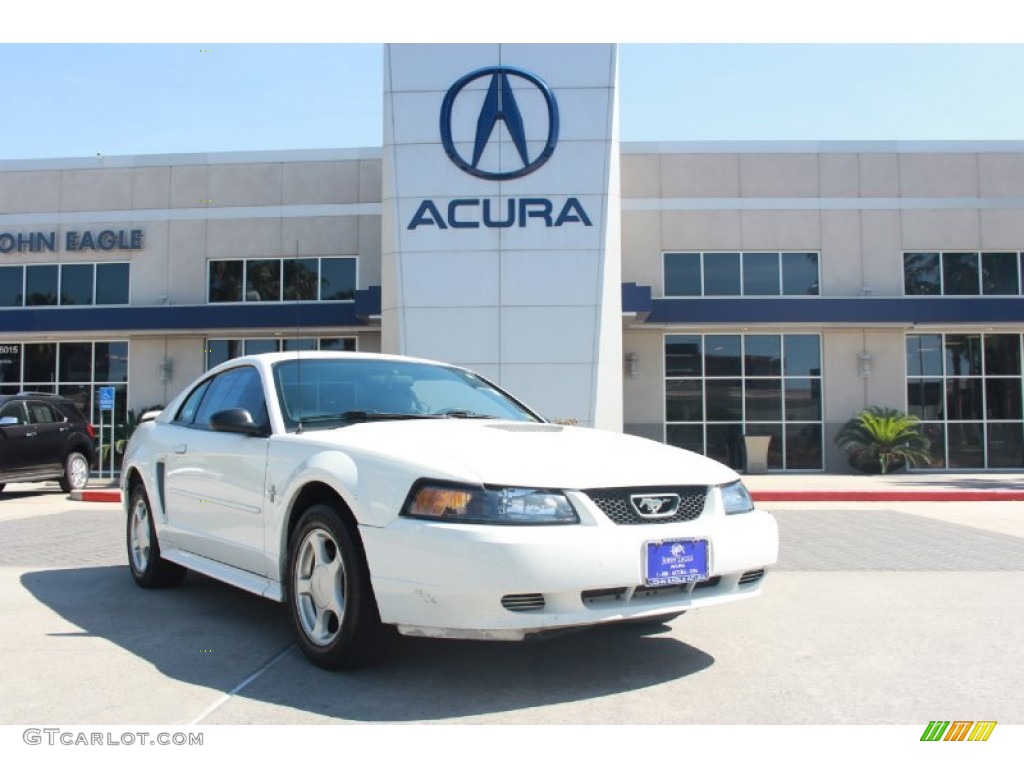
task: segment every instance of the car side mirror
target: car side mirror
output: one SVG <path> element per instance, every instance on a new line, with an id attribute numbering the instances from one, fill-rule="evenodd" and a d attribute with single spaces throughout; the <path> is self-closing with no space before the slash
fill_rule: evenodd
<path id="1" fill-rule="evenodd" d="M 143 413 L 138 419 L 138 424 L 142 424 L 154 420 L 159 416 L 162 411 L 160 410 L 150 410 Z"/>
<path id="2" fill-rule="evenodd" d="M 265 434 L 267 430 L 264 426 L 253 421 L 251 413 L 247 410 L 242 408 L 234 408 L 217 412 L 210 417 L 209 426 L 213 431 L 235 433 L 256 436 Z"/>

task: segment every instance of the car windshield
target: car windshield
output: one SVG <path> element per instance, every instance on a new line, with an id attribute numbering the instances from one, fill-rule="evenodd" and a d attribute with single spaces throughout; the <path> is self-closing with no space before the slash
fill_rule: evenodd
<path id="1" fill-rule="evenodd" d="M 274 383 L 287 429 L 322 427 L 335 427 L 347 423 L 373 420 L 421 418 L 494 418 L 519 421 L 542 421 L 537 416 L 485 380 L 469 372 L 447 366 L 382 359 L 324 359 L 308 358 L 279 362 L 274 367 Z"/>

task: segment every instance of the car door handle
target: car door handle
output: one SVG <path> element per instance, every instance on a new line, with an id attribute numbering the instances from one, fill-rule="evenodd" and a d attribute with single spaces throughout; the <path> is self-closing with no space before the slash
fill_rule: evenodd
<path id="1" fill-rule="evenodd" d="M 25 435 L 27 437 L 32 437 L 37 435 L 39 433 L 35 432 L 26 432 Z"/>
<path id="2" fill-rule="evenodd" d="M 187 452 L 187 444 L 180 444 L 175 447 L 174 452 L 177 454 L 183 454 Z"/>

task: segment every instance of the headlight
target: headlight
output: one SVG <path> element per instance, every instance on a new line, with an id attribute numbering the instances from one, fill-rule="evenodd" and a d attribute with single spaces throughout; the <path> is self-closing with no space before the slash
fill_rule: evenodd
<path id="1" fill-rule="evenodd" d="M 754 503 L 749 493 L 741 481 L 735 482 L 721 486 L 721 490 L 723 506 L 726 514 L 737 514 L 754 510 Z"/>
<path id="2" fill-rule="evenodd" d="M 425 482 L 414 487 L 405 505 L 403 516 L 447 522 L 487 524 L 542 525 L 573 524 L 580 521 L 571 504 L 563 493 L 548 490 L 527 488 L 498 488 L 452 485 Z"/>

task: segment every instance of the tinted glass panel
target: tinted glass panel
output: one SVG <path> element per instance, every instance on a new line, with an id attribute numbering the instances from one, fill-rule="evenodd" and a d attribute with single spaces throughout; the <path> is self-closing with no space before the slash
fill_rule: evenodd
<path id="1" fill-rule="evenodd" d="M 665 296 L 690 296 L 701 295 L 701 274 L 700 270 L 701 258 L 699 253 L 667 253 L 664 257 L 665 281 Z"/>
<path id="2" fill-rule="evenodd" d="M 707 335 L 705 339 L 705 375 L 709 377 L 718 376 L 737 376 L 742 375 L 741 337 L 737 335 Z"/>
<path id="3" fill-rule="evenodd" d="M 822 469 L 822 430 L 820 424 L 788 424 L 785 429 L 786 451 L 786 469 Z"/>
<path id="4" fill-rule="evenodd" d="M 817 421 L 821 419 L 821 379 L 811 379 L 785 378 L 785 420 L 790 421 Z"/>
<path id="5" fill-rule="evenodd" d="M 281 351 L 312 351 L 317 349 L 317 339 L 301 338 L 297 339 L 291 338 L 282 340 Z"/>
<path id="6" fill-rule="evenodd" d="M 80 384 L 63 384 L 58 387 L 58 394 L 72 401 L 79 411 L 84 415 L 86 419 L 92 421 L 91 405 L 92 401 L 92 388 L 89 384 L 84 385 Z"/>
<path id="7" fill-rule="evenodd" d="M 97 264 L 96 269 L 96 305 L 124 304 L 129 304 L 129 285 L 130 265 L 126 263 L 112 263 L 108 264 Z"/>
<path id="8" fill-rule="evenodd" d="M 698 453 L 702 455 L 704 451 L 703 436 L 703 427 L 700 425 L 667 425 L 666 435 L 668 444 Z"/>
<path id="9" fill-rule="evenodd" d="M 780 421 L 782 417 L 782 383 L 780 379 L 754 379 L 745 381 L 745 389 L 746 421 Z"/>
<path id="10" fill-rule="evenodd" d="M 703 372 L 702 363 L 702 340 L 700 336 L 667 336 L 666 341 L 666 376 L 701 376 Z"/>
<path id="11" fill-rule="evenodd" d="M 127 382 L 128 370 L 128 342 L 95 343 L 94 381 L 101 382 Z"/>
<path id="12" fill-rule="evenodd" d="M 793 296 L 819 294 L 818 260 L 818 253 L 782 253 L 783 294 Z"/>
<path id="13" fill-rule="evenodd" d="M 981 335 L 948 334 L 945 339 L 946 353 L 945 376 L 972 376 L 981 375 L 982 371 L 981 362 Z"/>
<path id="14" fill-rule="evenodd" d="M 207 369 L 212 368 L 219 364 L 228 360 L 233 359 L 242 355 L 242 340 L 208 340 L 207 357 Z"/>
<path id="15" fill-rule="evenodd" d="M 43 305 L 57 305 L 59 272 L 57 265 L 26 266 L 26 305 L 32 306 Z"/>
<path id="16" fill-rule="evenodd" d="M 21 381 L 21 362 L 23 346 L 20 344 L 8 344 L 0 343 L 0 383 L 16 383 Z"/>
<path id="17" fill-rule="evenodd" d="M 906 295 L 939 295 L 941 291 L 940 272 L 940 258 L 938 253 L 905 253 L 904 258 L 904 289 Z"/>
<path id="18" fill-rule="evenodd" d="M 949 468 L 982 468 L 984 464 L 984 426 L 980 423 L 958 423 L 948 425 L 948 433 L 947 438 L 949 458 Z"/>
<path id="19" fill-rule="evenodd" d="M 991 378 L 985 380 L 986 402 L 986 410 L 987 418 L 999 420 L 1018 420 L 1022 418 L 1021 382 L 1020 378 Z"/>
<path id="20" fill-rule="evenodd" d="M 61 266 L 61 304 L 70 305 L 91 305 L 93 302 L 94 264 L 66 264 Z"/>
<path id="21" fill-rule="evenodd" d="M 946 380 L 946 397 L 947 419 L 960 421 L 969 420 L 979 420 L 983 418 L 982 399 L 982 379 L 951 378 Z"/>
<path id="22" fill-rule="evenodd" d="M 708 422 L 720 421 L 741 421 L 743 417 L 742 413 L 743 397 L 742 381 L 738 379 L 707 379 L 705 383 L 707 405 L 706 410 L 706 417 Z"/>
<path id="23" fill-rule="evenodd" d="M 767 460 L 768 469 L 775 470 L 780 470 L 784 468 L 783 461 L 783 429 L 781 424 L 748 424 L 746 426 L 746 436 L 767 436 L 771 438 L 769 445 Z"/>
<path id="24" fill-rule="evenodd" d="M 944 395 L 942 379 L 910 379 L 907 386 L 908 412 L 922 420 L 934 420 L 943 418 Z"/>
<path id="25" fill-rule="evenodd" d="M 54 382 L 56 378 L 56 371 L 57 345 L 53 343 L 47 344 L 24 344 L 24 382 L 29 383 Z M 32 389 L 39 389 L 34 385 Z"/>
<path id="26" fill-rule="evenodd" d="M 928 467 L 939 469 L 945 468 L 945 425 L 940 423 L 926 423 L 921 425 L 922 433 L 930 442 L 930 461 Z"/>
<path id="27" fill-rule="evenodd" d="M 59 348 L 59 377 L 61 382 L 86 382 L 92 379 L 93 348 L 91 343 L 60 343 Z"/>
<path id="28" fill-rule="evenodd" d="M 979 291 L 979 276 L 978 253 L 943 253 L 942 257 L 943 273 L 943 294 L 948 295 L 977 295 Z"/>
<path id="29" fill-rule="evenodd" d="M 277 339 L 253 339 L 244 341 L 245 355 L 266 353 L 279 351 Z"/>
<path id="30" fill-rule="evenodd" d="M 1019 375 L 1021 371 L 1021 336 L 1017 334 L 989 334 L 984 337 L 985 374 L 990 375 Z"/>
<path id="31" fill-rule="evenodd" d="M 23 266 L 0 266 L 0 307 L 23 306 Z"/>
<path id="32" fill-rule="evenodd" d="M 943 372 L 942 367 L 942 337 L 936 333 L 926 335 L 911 335 L 907 337 L 907 370 L 909 376 L 941 376 Z"/>
<path id="33" fill-rule="evenodd" d="M 242 302 L 242 289 L 244 264 L 240 259 L 231 261 L 210 261 L 209 296 L 209 302 Z"/>
<path id="34" fill-rule="evenodd" d="M 987 295 L 1017 295 L 1019 291 L 1018 258 L 1017 253 L 982 253 L 982 283 L 983 293 Z"/>
<path id="35" fill-rule="evenodd" d="M 270 260 L 251 260 L 246 262 L 246 301 L 281 301 L 281 261 L 277 259 Z"/>
<path id="36" fill-rule="evenodd" d="M 703 421 L 703 389 L 701 380 L 671 380 L 666 382 L 666 416 L 668 421 L 692 421 L 699 422 Z"/>
<path id="37" fill-rule="evenodd" d="M 1024 431 L 1020 422 L 1005 424 L 988 424 L 987 432 L 988 466 L 996 468 L 1015 468 L 1024 466 Z"/>
<path id="38" fill-rule="evenodd" d="M 351 337 L 344 337 L 342 338 L 323 338 L 319 340 L 319 348 L 322 350 L 331 350 L 356 351 L 356 339 Z"/>
<path id="39" fill-rule="evenodd" d="M 356 287 L 356 260 L 352 258 L 323 258 L 321 262 L 321 300 L 353 300 Z"/>
<path id="40" fill-rule="evenodd" d="M 744 358 L 745 376 L 781 376 L 781 337 L 777 335 L 746 335 L 744 339 L 745 354 Z"/>
<path id="41" fill-rule="evenodd" d="M 319 280 L 319 260 L 314 258 L 305 259 L 290 259 L 284 261 L 284 277 L 285 285 L 284 296 L 285 300 L 315 301 L 317 297 L 317 292 Z"/>
<path id="42" fill-rule="evenodd" d="M 704 277 L 704 295 L 709 296 L 735 296 L 740 295 L 740 253 L 707 253 L 703 255 Z"/>
<path id="43" fill-rule="evenodd" d="M 706 431 L 707 441 L 707 456 L 738 470 L 744 468 L 744 453 L 743 428 L 741 424 L 709 424 Z"/>
<path id="44" fill-rule="evenodd" d="M 812 335 L 794 334 L 785 336 L 785 375 L 821 375 L 820 341 L 818 336 Z"/>
<path id="45" fill-rule="evenodd" d="M 743 295 L 779 295 L 780 291 L 779 279 L 780 273 L 778 253 L 752 253 L 743 253 Z"/>

